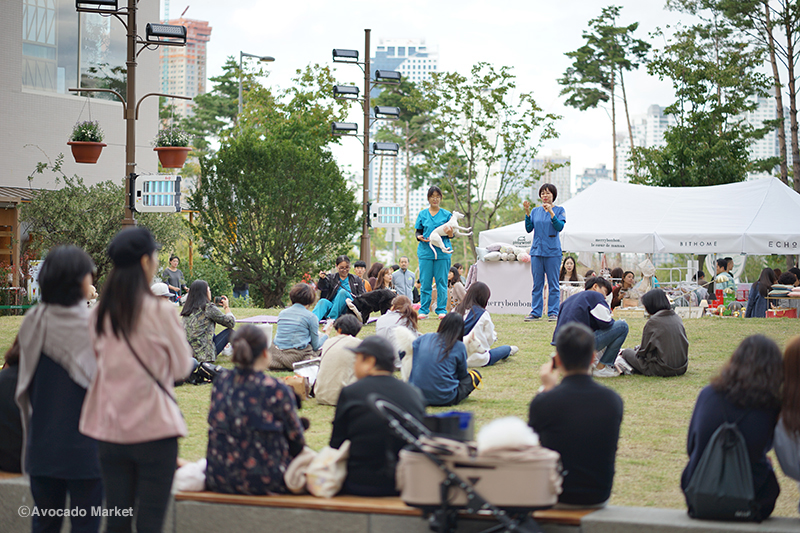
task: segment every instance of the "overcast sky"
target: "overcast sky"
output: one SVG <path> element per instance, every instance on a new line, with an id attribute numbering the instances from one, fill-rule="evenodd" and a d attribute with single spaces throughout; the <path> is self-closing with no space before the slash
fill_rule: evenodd
<path id="1" fill-rule="evenodd" d="M 170 0 L 170 18 L 178 18 L 188 5 L 185 17 L 208 21 L 213 28 L 208 46 L 208 77 L 219 74 L 227 56 L 238 56 L 240 50 L 248 53 L 274 56 L 277 60 L 268 67 L 271 73 L 265 84 L 287 87 L 295 70 L 311 63 L 331 64 L 331 48 L 364 49 L 364 28 L 371 28 L 373 49 L 380 38 L 424 38 L 429 48 L 439 48 L 439 71 L 456 71 L 466 74 L 474 63 L 481 61 L 513 67 L 519 92 L 533 92 L 536 101 L 546 111 L 564 116 L 555 126 L 561 137 L 546 143 L 541 153 L 547 154 L 557 149 L 572 157 L 572 175 L 582 174 L 585 167 L 612 166 L 611 124 L 608 113 L 603 108 L 583 112 L 564 106 L 557 80 L 571 63 L 565 54 L 583 45 L 581 34 L 590 20 L 612 1 L 586 0 L 426 0 L 406 0 L 401 2 L 306 0 L 284 2 L 261 0 Z M 623 6 L 620 24 L 641 23 L 636 37 L 648 40 L 649 31 L 688 17 L 663 9 L 664 0 L 617 0 L 614 4 Z M 668 105 L 673 100 L 669 81 L 662 82 L 641 70 L 625 77 L 631 115 L 641 115 L 650 104 Z M 361 145 L 345 142 L 333 151 L 341 164 L 360 168 Z M 336 64 L 338 81 L 356 83 L 362 75 L 357 67 Z M 626 131 L 622 106 L 617 106 L 617 132 Z"/>

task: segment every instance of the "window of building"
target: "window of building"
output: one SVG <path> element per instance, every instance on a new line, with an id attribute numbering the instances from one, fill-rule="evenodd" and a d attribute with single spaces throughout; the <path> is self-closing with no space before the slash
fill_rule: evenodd
<path id="1" fill-rule="evenodd" d="M 397 55 L 401 57 L 407 56 L 406 55 L 406 48 L 404 47 L 399 47 L 397 48 L 398 52 Z"/>

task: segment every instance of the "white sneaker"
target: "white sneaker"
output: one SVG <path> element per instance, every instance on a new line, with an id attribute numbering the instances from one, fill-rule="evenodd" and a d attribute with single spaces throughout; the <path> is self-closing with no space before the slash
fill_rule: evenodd
<path id="1" fill-rule="evenodd" d="M 231 344 L 229 343 L 228 343 L 221 352 L 220 355 L 231 357 L 233 353 L 233 349 Z"/>
<path id="2" fill-rule="evenodd" d="M 621 356 L 617 356 L 616 360 L 614 365 L 622 375 L 633 375 L 633 367 Z"/>
<path id="3" fill-rule="evenodd" d="M 519 352 L 519 347 L 514 345 L 510 346 L 510 352 L 509 356 L 512 356 Z"/>
<path id="4" fill-rule="evenodd" d="M 358 317 L 360 317 L 360 313 L 358 309 L 350 298 L 346 298 L 346 304 L 349 309 Z"/>
<path id="5" fill-rule="evenodd" d="M 599 378 L 605 378 L 618 377 L 619 373 L 612 367 L 607 364 L 604 368 L 600 369 L 595 369 L 593 372 L 593 376 Z"/>
<path id="6" fill-rule="evenodd" d="M 419 314 L 418 317 L 418 319 L 427 319 L 428 317 L 428 315 L 426 314 Z"/>

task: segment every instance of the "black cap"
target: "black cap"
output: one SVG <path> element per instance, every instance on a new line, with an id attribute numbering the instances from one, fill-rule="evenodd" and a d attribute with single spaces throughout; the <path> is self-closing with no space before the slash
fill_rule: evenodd
<path id="1" fill-rule="evenodd" d="M 393 371 L 394 367 L 395 353 L 394 348 L 388 340 L 379 336 L 371 336 L 366 338 L 357 346 L 348 349 L 358 354 L 375 357 L 376 361 L 376 366 L 384 370 Z"/>
<path id="2" fill-rule="evenodd" d="M 107 252 L 109 257 L 117 267 L 127 267 L 139 262 L 142 256 L 151 254 L 160 247 L 149 230 L 142 227 L 135 227 L 122 230 L 114 237 L 108 247 Z"/>

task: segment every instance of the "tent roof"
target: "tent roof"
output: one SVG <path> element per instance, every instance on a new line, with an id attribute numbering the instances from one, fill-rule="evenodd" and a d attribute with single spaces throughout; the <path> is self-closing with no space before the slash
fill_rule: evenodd
<path id="1" fill-rule="evenodd" d="M 737 252 L 759 255 L 797 253 L 800 248 L 800 195 L 775 177 L 716 186 L 675 188 L 653 187 L 600 180 L 562 205 L 566 209 L 567 223 L 561 235 L 562 247 L 565 251 L 584 252 L 690 253 Z M 479 242 L 482 247 L 494 242 L 508 242 L 522 245 L 525 236 L 530 244 L 530 234 L 525 234 L 523 221 L 508 226 L 481 232 Z"/>

